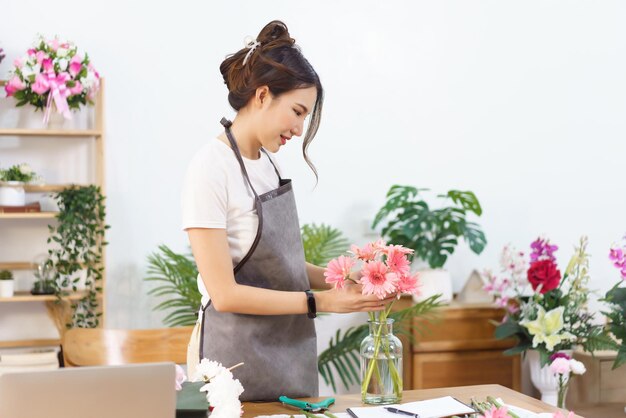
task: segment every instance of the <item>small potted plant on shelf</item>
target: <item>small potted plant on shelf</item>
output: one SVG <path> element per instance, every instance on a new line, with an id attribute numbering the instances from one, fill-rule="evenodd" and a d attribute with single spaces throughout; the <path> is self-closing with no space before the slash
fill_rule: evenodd
<path id="1" fill-rule="evenodd" d="M 443 267 L 449 256 L 453 254 L 459 242 L 459 238 L 463 238 L 475 254 L 480 254 L 486 246 L 486 238 L 479 225 L 466 219 L 469 212 L 478 216 L 482 215 L 482 208 L 476 196 L 470 191 L 451 190 L 437 197 L 444 200 L 448 203 L 436 209 L 430 207 L 426 201 L 421 198 L 420 192 L 429 190 L 409 186 L 393 185 L 387 193 L 387 202 L 378 212 L 373 222 L 373 228 L 382 224 L 382 235 L 389 243 L 403 246 L 414 250 L 413 261 L 419 260 L 430 268 L 421 270 L 420 276 L 423 285 L 421 293 L 415 300 L 421 300 L 435 294 L 442 294 L 441 301 L 450 301 L 452 297 L 452 283 L 450 275 Z M 420 263 L 414 263 L 418 268 Z"/>
<path id="2" fill-rule="evenodd" d="M 14 294 L 14 278 L 12 272 L 7 270 L 2 270 L 0 273 L 0 297 L 12 297 Z"/>
<path id="3" fill-rule="evenodd" d="M 49 295 L 55 293 L 54 279 L 53 281 L 54 273 L 53 268 L 45 261 L 35 264 L 35 268 L 34 275 L 37 280 L 35 281 L 31 290 L 31 294 L 36 295 Z"/>
<path id="4" fill-rule="evenodd" d="M 28 164 L 24 164 L 14 165 L 5 170 L 0 169 L 0 206 L 25 206 L 25 192 L 24 185 L 38 179 L 38 177 Z"/>

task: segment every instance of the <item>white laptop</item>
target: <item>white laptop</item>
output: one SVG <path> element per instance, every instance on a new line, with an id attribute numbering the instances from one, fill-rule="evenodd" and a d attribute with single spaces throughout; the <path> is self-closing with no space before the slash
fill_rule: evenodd
<path id="1" fill-rule="evenodd" d="M 119 366 L 67 368 L 45 371 L 3 374 L 0 378 L 0 417 L 5 418 L 138 418 L 142 417 L 157 418 L 174 418 L 176 403 L 175 378 L 175 363 L 150 363 Z"/>

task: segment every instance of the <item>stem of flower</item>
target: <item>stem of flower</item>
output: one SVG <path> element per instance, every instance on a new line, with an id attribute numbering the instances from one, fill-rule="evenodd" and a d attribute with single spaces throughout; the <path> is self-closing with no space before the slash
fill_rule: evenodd
<path id="1" fill-rule="evenodd" d="M 378 380 L 380 384 L 381 381 L 378 368 L 378 362 L 377 360 L 379 352 L 380 346 L 380 337 L 382 332 L 383 322 L 384 321 L 386 325 L 386 316 L 383 311 L 378 319 L 379 323 L 379 326 L 374 337 L 374 354 L 372 360 L 368 366 L 367 370 L 366 375 L 362 384 L 362 397 L 365 397 L 367 393 L 367 389 L 373 373 L 375 368 L 378 375 Z"/>
<path id="2" fill-rule="evenodd" d="M 242 362 L 240 363 L 239 363 L 227 369 L 227 370 L 231 371 L 236 368 L 245 364 Z"/>

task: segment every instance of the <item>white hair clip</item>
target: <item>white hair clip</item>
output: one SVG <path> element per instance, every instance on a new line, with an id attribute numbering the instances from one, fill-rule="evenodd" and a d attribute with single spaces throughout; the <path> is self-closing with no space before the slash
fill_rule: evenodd
<path id="1" fill-rule="evenodd" d="M 261 43 L 255 40 L 250 36 L 247 36 L 244 40 L 245 44 L 245 48 L 248 48 L 249 50 L 244 58 L 243 63 L 244 67 L 249 58 L 257 47 L 261 45 Z"/>

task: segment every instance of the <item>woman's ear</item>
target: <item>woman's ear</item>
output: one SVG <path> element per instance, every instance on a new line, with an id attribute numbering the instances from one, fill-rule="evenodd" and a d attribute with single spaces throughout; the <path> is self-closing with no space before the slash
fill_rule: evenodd
<path id="1" fill-rule="evenodd" d="M 254 101 L 256 106 L 261 107 L 269 100 L 271 100 L 271 94 L 268 86 L 264 85 L 257 88 L 255 94 Z"/>

